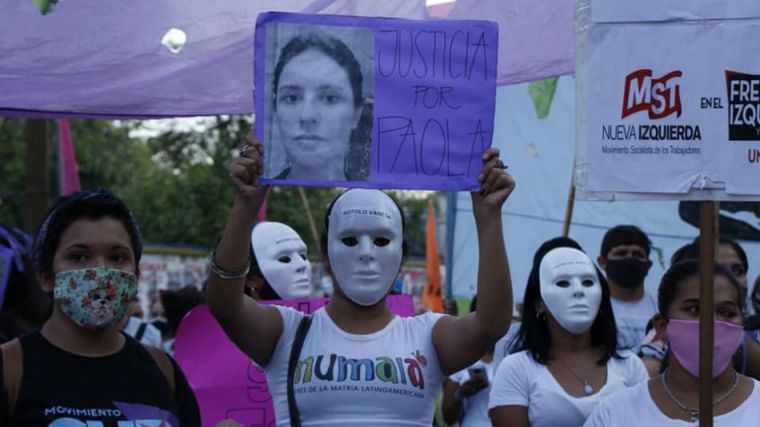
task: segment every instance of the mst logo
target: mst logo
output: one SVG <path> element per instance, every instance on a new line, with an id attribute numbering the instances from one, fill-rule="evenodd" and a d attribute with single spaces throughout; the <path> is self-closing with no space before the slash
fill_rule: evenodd
<path id="1" fill-rule="evenodd" d="M 729 140 L 737 141 L 760 140 L 760 75 L 754 75 L 730 71 L 726 71 L 726 79 L 728 95 L 729 127 Z"/>
<path id="2" fill-rule="evenodd" d="M 644 120 L 639 124 L 633 124 L 629 122 L 609 123 L 602 124 L 601 140 L 620 141 L 701 141 L 701 131 L 699 125 L 693 124 L 686 124 L 679 120 L 682 113 L 681 90 L 681 83 L 682 71 L 678 70 L 671 71 L 659 78 L 653 78 L 651 69 L 640 69 L 626 75 L 621 119 L 645 110 L 648 114 L 648 120 Z M 670 120 L 651 122 L 670 116 Z M 630 150 L 635 152 L 638 148 L 632 145 Z M 674 154 L 677 149 L 666 151 Z"/>
<path id="3" fill-rule="evenodd" d="M 629 74 L 626 78 L 622 114 L 622 119 L 640 111 L 648 111 L 648 119 L 660 119 L 675 113 L 676 117 L 680 117 L 682 109 L 680 94 L 680 79 L 683 73 L 679 70 L 673 71 L 659 78 L 652 78 L 652 69 L 640 69 Z"/>

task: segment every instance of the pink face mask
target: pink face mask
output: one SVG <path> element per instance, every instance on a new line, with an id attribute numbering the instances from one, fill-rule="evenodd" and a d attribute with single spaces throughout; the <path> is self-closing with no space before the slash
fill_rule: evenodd
<path id="1" fill-rule="evenodd" d="M 670 319 L 666 329 L 666 333 L 672 352 L 680 363 L 693 377 L 699 377 L 699 322 L 695 320 L 686 320 Z M 733 355 L 741 344 L 744 336 L 744 331 L 741 325 L 723 321 L 714 321 L 714 328 L 713 357 L 712 372 L 713 378 L 717 377 L 720 373 L 724 371 L 730 362 Z"/>

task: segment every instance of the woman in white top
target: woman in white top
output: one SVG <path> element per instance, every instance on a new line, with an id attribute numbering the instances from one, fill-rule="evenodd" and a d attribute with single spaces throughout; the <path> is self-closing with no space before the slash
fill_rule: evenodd
<path id="1" fill-rule="evenodd" d="M 445 376 L 471 365 L 505 333 L 511 316 L 511 285 L 501 222 L 502 205 L 514 187 L 514 182 L 506 172 L 495 148 L 484 151 L 480 178 L 483 191 L 471 194 L 480 252 L 489 256 L 479 264 L 478 287 L 481 302 L 478 312 L 456 318 L 434 313 L 405 318 L 396 317 L 387 307 L 386 298 L 401 266 L 403 250 L 403 219 L 401 211 L 388 195 L 378 190 L 353 189 L 340 194 L 328 209 L 320 245 L 335 286 L 333 297 L 327 306 L 313 313 L 310 327 L 300 350 L 294 344 L 305 314 L 283 307 L 260 305 L 242 294 L 247 269 L 251 230 L 267 189 L 257 182 L 262 166 L 261 157 L 263 150 L 258 142 L 248 141 L 240 157 L 233 160 L 229 167 L 237 195 L 222 238 L 209 263 L 208 299 L 210 310 L 236 345 L 266 371 L 268 385 L 273 397 L 278 426 L 342 426 L 431 426 L 435 400 Z M 294 405 L 290 405 L 285 396 L 289 394 Z"/>
<path id="2" fill-rule="evenodd" d="M 523 322 L 516 338 L 516 352 L 505 358 L 499 365 L 492 387 L 489 403 L 489 414 L 495 427 L 546 427 L 550 426 L 581 427 L 600 398 L 647 380 L 647 374 L 641 360 L 631 352 L 617 350 L 617 333 L 612 312 L 607 285 L 587 255 L 578 249 L 567 247 L 566 239 L 555 239 L 544 244 L 537 253 L 525 293 Z"/>
<path id="3" fill-rule="evenodd" d="M 602 401 L 594 411 L 584 426 L 591 427 L 606 427 L 629 426 L 634 418 L 637 424 L 651 427 L 666 426 L 696 426 L 699 419 L 699 361 L 699 315 L 700 301 L 699 278 L 699 264 L 697 260 L 688 260 L 673 265 L 663 276 L 658 292 L 658 313 L 653 320 L 657 332 L 667 338 L 670 346 L 669 367 L 661 374 L 644 383 Z M 731 362 L 731 358 L 743 340 L 742 292 L 736 279 L 724 266 L 716 265 L 713 285 L 714 293 L 714 304 L 709 309 L 714 310 L 713 379 L 713 426 L 718 427 L 760 426 L 760 382 L 738 373 Z"/>

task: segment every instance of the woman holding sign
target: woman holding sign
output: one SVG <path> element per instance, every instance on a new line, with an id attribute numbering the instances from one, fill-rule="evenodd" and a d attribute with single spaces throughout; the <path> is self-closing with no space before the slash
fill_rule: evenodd
<path id="1" fill-rule="evenodd" d="M 504 359 L 500 364 L 494 378 L 489 401 L 489 414 L 494 426 L 527 427 L 547 427 L 561 425 L 565 427 L 581 427 L 597 403 L 604 397 L 644 381 L 648 378 L 644 365 L 636 355 L 629 351 L 617 350 L 617 334 L 607 285 L 588 256 L 577 248 L 564 246 L 568 244 L 578 245 L 573 241 L 553 239 L 541 246 L 536 254 L 525 292 L 523 321 L 515 341 L 518 350 Z"/>
<path id="2" fill-rule="evenodd" d="M 514 187 L 514 181 L 504 170 L 496 149 L 484 151 L 481 174 L 482 192 L 471 194 L 481 253 L 488 254 L 488 262 L 479 262 L 478 291 L 481 301 L 477 312 L 458 318 L 432 313 L 406 318 L 395 316 L 384 303 L 401 265 L 404 245 L 402 211 L 383 191 L 357 189 L 346 191 L 335 199 L 327 212 L 321 242 L 327 266 L 336 285 L 334 297 L 327 306 L 308 316 L 289 308 L 260 305 L 243 295 L 243 282 L 249 262 L 247 258 L 250 232 L 266 189 L 258 184 L 263 148 L 257 143 L 249 141 L 241 156 L 230 163 L 230 175 L 238 193 L 220 243 L 210 261 L 208 296 L 211 311 L 233 341 L 266 372 L 269 386 L 274 397 L 278 426 L 301 425 L 429 426 L 432 422 L 435 400 L 445 376 L 466 368 L 480 358 L 506 330 L 511 317 L 511 284 L 502 231 L 501 208 Z"/>
<path id="3" fill-rule="evenodd" d="M 286 170 L 268 174 L 270 178 L 319 181 L 335 181 L 366 180 L 369 172 L 369 142 L 372 117 L 370 106 L 364 102 L 362 69 L 354 54 L 343 41 L 331 36 L 311 32 L 293 37 L 283 47 L 274 68 L 271 86 L 271 115 L 287 158 Z"/>

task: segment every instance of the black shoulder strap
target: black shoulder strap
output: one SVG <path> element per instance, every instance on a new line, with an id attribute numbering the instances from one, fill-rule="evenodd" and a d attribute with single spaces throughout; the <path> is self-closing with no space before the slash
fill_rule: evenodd
<path id="1" fill-rule="evenodd" d="M 0 347 L 3 363 L 2 363 L 4 383 L 3 385 L 6 398 L 6 403 L 8 406 L 8 412 L 5 416 L 5 420 L 0 419 L 0 425 L 10 425 L 10 421 L 13 415 L 22 381 L 23 365 L 23 351 L 19 338 L 14 339 L 5 343 Z"/>
<path id="2" fill-rule="evenodd" d="M 136 333 L 134 337 L 138 342 L 141 341 L 147 327 L 147 323 L 145 322 L 141 322 Z"/>
<path id="3" fill-rule="evenodd" d="M 301 427 L 300 416 L 295 400 L 294 387 L 295 373 L 299 357 L 309 328 L 312 320 L 311 315 L 305 315 L 300 322 L 293 341 L 288 365 L 287 380 L 287 394 L 289 414 L 290 423 L 291 427 Z"/>

